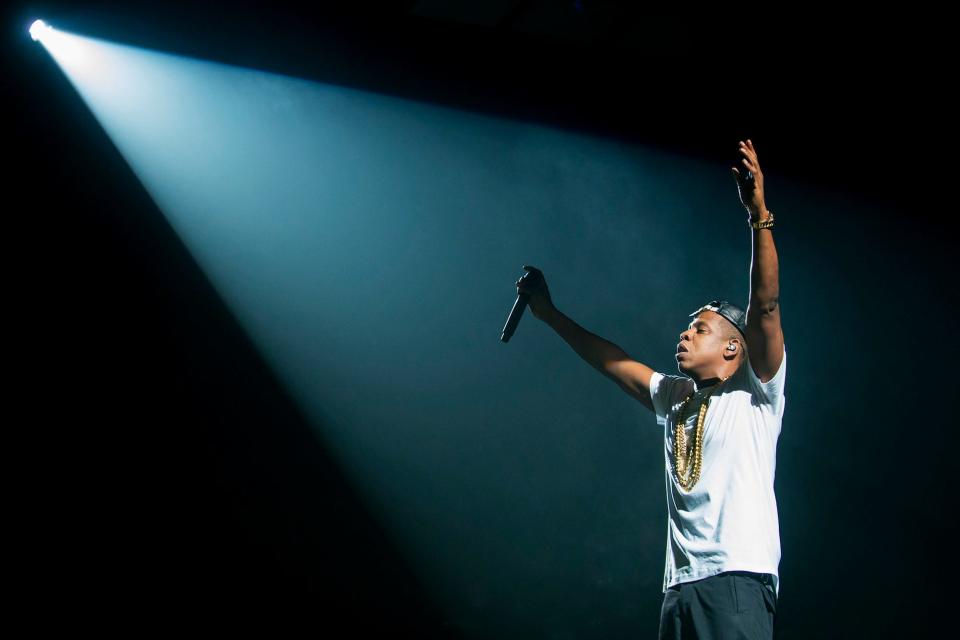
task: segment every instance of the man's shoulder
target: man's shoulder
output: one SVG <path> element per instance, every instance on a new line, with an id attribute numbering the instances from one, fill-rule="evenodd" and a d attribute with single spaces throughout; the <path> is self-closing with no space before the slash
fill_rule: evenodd
<path id="1" fill-rule="evenodd" d="M 694 390 L 694 384 L 692 379 L 687 376 L 655 372 L 651 379 L 651 389 L 656 391 L 657 395 L 664 396 L 674 396 Z"/>
<path id="2" fill-rule="evenodd" d="M 777 408 L 782 407 L 782 400 L 784 396 L 786 369 L 786 352 L 776 374 L 768 382 L 762 382 L 753 369 L 749 361 L 745 359 L 735 373 L 728 382 L 730 389 L 747 393 L 752 399 L 751 404 L 758 407 L 765 405 L 771 405 Z"/>

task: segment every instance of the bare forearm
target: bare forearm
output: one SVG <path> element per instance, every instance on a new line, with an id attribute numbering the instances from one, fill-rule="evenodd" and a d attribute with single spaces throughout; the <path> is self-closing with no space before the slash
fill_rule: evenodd
<path id="1" fill-rule="evenodd" d="M 576 353 L 588 363 L 602 373 L 608 373 L 606 368 L 609 363 L 625 360 L 629 357 L 619 346 L 586 330 L 557 309 L 554 308 L 542 319 L 571 346 Z"/>
<path id="2" fill-rule="evenodd" d="M 750 279 L 750 305 L 765 311 L 770 311 L 777 307 L 779 296 L 779 273 L 778 258 L 774 241 L 772 228 L 765 229 L 752 229 L 752 255 Z M 770 213 L 764 209 L 756 220 L 765 220 Z"/>

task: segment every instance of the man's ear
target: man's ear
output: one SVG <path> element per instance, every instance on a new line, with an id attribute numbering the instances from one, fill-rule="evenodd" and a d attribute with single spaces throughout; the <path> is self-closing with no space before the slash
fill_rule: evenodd
<path id="1" fill-rule="evenodd" d="M 729 359 L 732 359 L 736 357 L 738 352 L 742 347 L 739 340 L 735 338 L 730 340 L 724 348 L 724 356 Z"/>

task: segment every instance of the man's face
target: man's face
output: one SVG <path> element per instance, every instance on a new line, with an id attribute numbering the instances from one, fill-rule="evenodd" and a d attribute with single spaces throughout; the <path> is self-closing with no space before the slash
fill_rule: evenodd
<path id="1" fill-rule="evenodd" d="M 680 334 L 680 341 L 677 346 L 677 355 L 678 369 L 682 372 L 692 371 L 722 361 L 724 349 L 727 343 L 722 325 L 723 318 L 718 314 L 712 311 L 703 311 L 695 317 L 686 330 Z"/>

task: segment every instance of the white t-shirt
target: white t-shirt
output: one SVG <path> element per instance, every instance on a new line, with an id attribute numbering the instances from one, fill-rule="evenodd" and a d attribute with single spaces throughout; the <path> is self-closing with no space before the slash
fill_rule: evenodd
<path id="1" fill-rule="evenodd" d="M 686 492 L 678 485 L 673 469 L 673 420 L 683 401 L 695 388 L 689 377 L 654 373 L 650 382 L 650 393 L 658 424 L 664 426 L 666 492 L 668 511 L 666 559 L 663 592 L 674 584 L 698 580 L 724 571 L 739 570 L 772 574 L 775 591 L 779 594 L 778 564 L 781 556 L 777 507 L 774 492 L 777 441 L 780 432 L 785 403 L 786 352 L 779 369 L 770 381 L 762 383 L 747 361 L 711 397 L 705 418 L 701 474 L 691 492 Z M 687 441 L 692 442 L 700 403 L 698 394 L 688 404 Z"/>

